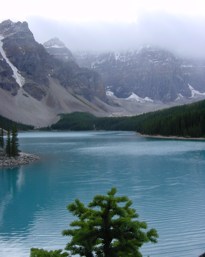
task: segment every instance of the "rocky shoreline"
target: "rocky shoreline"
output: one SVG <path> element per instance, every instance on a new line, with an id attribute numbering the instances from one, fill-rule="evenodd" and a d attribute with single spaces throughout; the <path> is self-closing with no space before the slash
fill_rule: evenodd
<path id="1" fill-rule="evenodd" d="M 15 167 L 17 166 L 29 164 L 34 162 L 40 159 L 38 156 L 31 154 L 20 152 L 19 155 L 20 156 L 14 157 L 0 156 L 0 168 L 9 167 Z"/>

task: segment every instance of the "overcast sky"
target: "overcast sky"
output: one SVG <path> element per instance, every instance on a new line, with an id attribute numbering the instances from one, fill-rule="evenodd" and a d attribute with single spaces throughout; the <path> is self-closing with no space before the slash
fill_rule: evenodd
<path id="1" fill-rule="evenodd" d="M 56 36 L 60 38 L 72 51 L 79 50 L 98 50 L 102 51 L 109 50 L 121 50 L 132 49 L 144 44 L 152 44 L 173 50 L 178 53 L 185 54 L 190 56 L 205 57 L 205 0 L 60 0 L 56 1 L 46 0 L 1 0 L 0 20 L 10 19 L 14 21 L 28 21 L 31 29 L 37 41 L 42 42 Z"/>

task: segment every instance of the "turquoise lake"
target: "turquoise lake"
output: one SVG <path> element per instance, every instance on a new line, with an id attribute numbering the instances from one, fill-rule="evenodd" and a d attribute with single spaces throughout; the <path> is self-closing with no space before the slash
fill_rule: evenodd
<path id="1" fill-rule="evenodd" d="M 156 228 L 159 234 L 158 244 L 147 244 L 142 249 L 143 256 L 158 257 L 196 257 L 205 252 L 205 141 L 191 141 L 146 139 L 132 132 L 28 132 L 19 134 L 20 150 L 37 154 L 42 158 L 38 162 L 28 165 L 10 169 L 0 169 L 0 257 L 29 257 L 31 247 L 50 249 L 64 248 L 69 239 L 61 235 L 62 230 L 68 228 L 70 222 L 75 218 L 67 211 L 66 206 L 77 198 L 86 203 L 92 200 L 93 196 L 97 194 L 105 194 L 112 186 L 117 187 L 119 195 L 127 195 L 133 202 L 133 206 L 139 214 L 139 220 L 147 221 L 149 228 Z"/>

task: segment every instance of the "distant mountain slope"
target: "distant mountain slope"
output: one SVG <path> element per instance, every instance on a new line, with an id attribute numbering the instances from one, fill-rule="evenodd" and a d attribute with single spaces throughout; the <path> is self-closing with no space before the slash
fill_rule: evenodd
<path id="1" fill-rule="evenodd" d="M 84 68 L 80 68 L 74 61 L 64 62 L 50 55 L 41 44 L 36 42 L 31 31 L 30 31 L 26 22 L 19 22 L 15 23 L 9 20 L 0 23 L 0 114 L 13 120 L 20 122 L 37 126 L 43 126 L 51 124 L 58 119 L 57 114 L 60 113 L 78 111 L 85 111 L 93 113 L 96 115 L 107 115 L 107 99 L 104 86 L 100 76 L 94 71 Z"/>
<path id="2" fill-rule="evenodd" d="M 154 101 L 160 101 L 164 103 L 179 102 L 185 102 L 195 98 L 201 99 L 205 97 L 205 60 L 193 60 L 176 57 L 173 53 L 156 47 L 147 46 L 136 50 L 124 52 L 112 52 L 101 54 L 88 53 L 84 52 L 75 54 L 75 58 L 80 66 L 91 68 L 100 73 L 105 83 L 107 90 L 112 92 L 119 98 L 127 98 L 134 94 L 142 99 L 148 98 Z M 192 92 L 197 92 L 196 94 Z"/>

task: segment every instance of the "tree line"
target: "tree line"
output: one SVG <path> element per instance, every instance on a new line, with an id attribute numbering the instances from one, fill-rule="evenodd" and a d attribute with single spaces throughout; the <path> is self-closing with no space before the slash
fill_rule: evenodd
<path id="1" fill-rule="evenodd" d="M 27 125 L 16 122 L 13 121 L 0 115 L 0 122 L 1 126 L 0 127 L 4 129 L 5 130 L 11 129 L 14 126 L 16 126 L 18 130 L 29 130 L 34 129 L 34 127 L 30 125 Z"/>
<path id="2" fill-rule="evenodd" d="M 193 137 L 197 138 L 201 137 L 205 137 L 205 101 L 202 101 L 188 105 L 181 106 L 175 107 L 168 109 L 142 115 L 138 117 L 137 126 L 137 130 L 139 133 L 151 135 L 175 136 L 188 137 Z"/>
<path id="3" fill-rule="evenodd" d="M 96 117 L 92 114 L 84 113 L 77 112 L 69 114 L 63 114 L 58 122 L 50 127 L 50 129 L 67 130 L 71 130 L 75 131 L 82 130 L 111 130 L 132 131 L 136 131 L 142 134 L 153 135 L 173 136 L 192 137 L 205 137 L 205 100 L 199 102 L 187 105 L 175 107 L 163 110 L 152 112 L 136 116 L 126 117 Z"/>
<path id="4" fill-rule="evenodd" d="M 51 127 L 43 128 L 46 130 L 70 130 L 72 131 L 99 130 L 118 131 L 116 130 L 127 131 L 134 131 L 138 132 L 142 134 L 153 135 L 173 136 L 192 137 L 205 137 L 205 100 L 187 105 L 175 107 L 163 110 L 147 113 L 140 115 L 128 117 L 96 117 L 92 114 L 80 112 L 76 112 L 68 114 L 64 114 L 60 115 L 60 119 L 57 123 L 50 126 Z M 2 128 L 7 130 L 13 126 L 13 124 L 19 129 L 24 130 L 29 129 L 33 129 L 33 127 L 15 123 L 1 116 L 0 117 L 0 124 L 2 124 Z"/>

